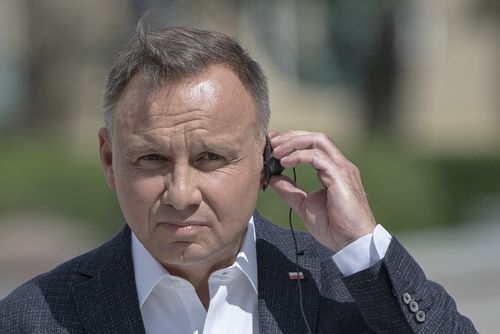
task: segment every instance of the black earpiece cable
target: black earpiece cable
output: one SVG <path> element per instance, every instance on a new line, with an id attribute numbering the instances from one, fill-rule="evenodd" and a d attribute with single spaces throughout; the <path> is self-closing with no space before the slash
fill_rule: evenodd
<path id="1" fill-rule="evenodd" d="M 302 292 L 300 275 L 299 266 L 299 261 L 298 257 L 299 255 L 298 246 L 292 222 L 292 209 L 290 206 L 289 211 L 289 224 L 293 239 L 294 243 L 295 251 L 295 257 L 296 271 L 299 297 L 299 301 L 301 313 L 308 332 L 310 334 L 312 333 L 311 329 L 306 317 L 304 309 Z M 293 173 L 294 183 L 297 184 L 296 170 L 293 167 Z"/>

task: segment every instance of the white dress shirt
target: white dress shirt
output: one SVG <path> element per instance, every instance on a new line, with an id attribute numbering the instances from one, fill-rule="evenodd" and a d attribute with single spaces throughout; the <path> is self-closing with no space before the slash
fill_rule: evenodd
<path id="1" fill-rule="evenodd" d="M 240 251 L 233 265 L 216 271 L 209 276 L 210 305 L 208 311 L 204 308 L 191 283 L 183 278 L 169 274 L 159 262 L 150 254 L 132 232 L 132 251 L 136 284 L 140 309 L 147 334 L 168 333 L 183 333 L 206 334 L 230 332 L 244 334 L 258 334 L 257 292 L 258 282 L 257 271 L 256 238 L 253 217 L 249 221 L 247 232 Z M 392 236 L 381 225 L 377 225 L 373 233 L 360 238 L 335 254 L 333 259 L 343 274 L 347 276 L 367 268 L 379 261 L 384 257 Z"/>
<path id="2" fill-rule="evenodd" d="M 233 265 L 213 272 L 209 278 L 210 305 L 207 312 L 198 297 L 192 284 L 183 278 L 168 274 L 162 265 L 147 251 L 134 234 L 132 236 L 132 251 L 136 283 L 141 313 L 147 334 L 166 333 L 194 333 L 198 334 L 227 333 L 258 333 L 257 300 L 257 270 L 256 239 L 253 219 L 251 217 L 241 249 Z"/>
<path id="3" fill-rule="evenodd" d="M 372 234 L 365 235 L 350 244 L 332 256 L 334 261 L 344 276 L 348 276 L 370 267 L 379 261 L 383 259 L 387 250 L 392 237 L 381 225 L 377 225 Z"/>

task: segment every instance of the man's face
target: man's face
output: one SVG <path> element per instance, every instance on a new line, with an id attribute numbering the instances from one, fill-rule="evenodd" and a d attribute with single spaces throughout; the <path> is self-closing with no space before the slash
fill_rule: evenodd
<path id="1" fill-rule="evenodd" d="M 136 74 L 126 88 L 115 109 L 112 140 L 102 128 L 99 133 L 101 157 L 108 184 L 116 193 L 125 219 L 140 241 L 159 262 L 171 271 L 201 265 L 215 267 L 228 264 L 238 250 L 254 208 L 261 182 L 263 138 L 260 133 L 253 101 L 238 78 L 232 71 L 221 65 L 212 65 L 198 75 L 168 85 L 155 88 L 144 80 L 141 73 Z"/>

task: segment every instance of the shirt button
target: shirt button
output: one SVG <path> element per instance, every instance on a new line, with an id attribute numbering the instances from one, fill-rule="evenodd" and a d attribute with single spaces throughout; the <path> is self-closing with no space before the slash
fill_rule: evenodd
<path id="1" fill-rule="evenodd" d="M 416 321 L 419 323 L 423 323 L 425 321 L 426 317 L 426 315 L 424 311 L 421 310 L 419 311 L 415 314 Z"/>
<path id="2" fill-rule="evenodd" d="M 407 305 L 412 301 L 412 298 L 410 294 L 408 293 L 403 293 L 402 298 L 403 298 L 403 302 Z"/>
<path id="3" fill-rule="evenodd" d="M 413 300 L 409 303 L 409 307 L 411 311 L 411 312 L 415 313 L 419 311 L 419 306 L 417 302 Z"/>
<path id="4" fill-rule="evenodd" d="M 181 282 L 177 280 L 173 280 L 172 282 L 172 286 L 175 288 L 180 288 L 182 284 L 181 283 Z"/>

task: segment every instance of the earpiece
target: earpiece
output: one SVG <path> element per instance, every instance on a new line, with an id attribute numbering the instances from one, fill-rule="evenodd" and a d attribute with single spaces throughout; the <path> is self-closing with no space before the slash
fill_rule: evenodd
<path id="1" fill-rule="evenodd" d="M 264 180 L 263 191 L 265 191 L 270 182 L 271 176 L 275 175 L 279 175 L 283 172 L 284 168 L 280 163 L 280 161 L 272 156 L 272 149 L 269 138 L 266 134 L 266 145 L 264 151 Z"/>
<path id="2" fill-rule="evenodd" d="M 264 180 L 263 191 L 265 191 L 270 182 L 271 176 L 275 175 L 279 175 L 283 172 L 284 168 L 281 164 L 280 161 L 272 156 L 273 151 L 270 142 L 269 138 L 266 134 L 266 143 L 264 151 Z M 303 320 L 307 329 L 307 333 L 312 333 L 310 326 L 306 317 L 304 309 L 300 273 L 299 260 L 298 256 L 304 254 L 298 251 L 298 246 L 292 222 L 292 208 L 290 207 L 288 216 L 289 220 L 290 228 L 293 239 L 295 251 L 295 256 L 296 272 L 298 276 L 297 283 L 299 299 L 299 304 Z M 293 168 L 293 179 L 294 183 L 297 183 L 297 180 L 295 168 Z"/>

